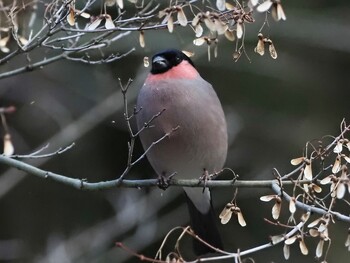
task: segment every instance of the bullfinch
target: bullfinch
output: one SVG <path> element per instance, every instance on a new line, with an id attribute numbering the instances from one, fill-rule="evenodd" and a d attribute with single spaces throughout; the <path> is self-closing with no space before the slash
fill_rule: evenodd
<path id="1" fill-rule="evenodd" d="M 158 175 L 163 178 L 176 173 L 175 178 L 180 179 L 198 179 L 204 174 L 211 174 L 221 170 L 226 159 L 227 151 L 227 127 L 224 113 L 220 102 L 211 84 L 204 80 L 199 74 L 190 58 L 179 50 L 169 49 L 153 56 L 151 70 L 140 91 L 137 101 L 137 108 L 141 110 L 136 114 L 138 130 L 142 128 L 156 115 L 161 113 L 158 117 L 154 118 L 150 125 L 139 134 L 143 146 L 146 150 L 150 145 L 169 132 L 169 136 L 153 147 L 147 154 L 147 158 Z M 217 227 L 211 200 L 210 190 L 196 187 L 184 187 L 188 205 L 192 228 L 197 235 L 214 247 L 222 249 L 222 242 Z M 198 256 L 213 251 L 202 243 L 194 239 L 194 251 Z"/>

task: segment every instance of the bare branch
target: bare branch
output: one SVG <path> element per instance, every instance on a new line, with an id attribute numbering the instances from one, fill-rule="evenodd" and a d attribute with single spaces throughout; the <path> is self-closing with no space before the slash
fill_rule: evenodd
<path id="1" fill-rule="evenodd" d="M 329 213 L 336 219 L 337 219 L 344 222 L 350 223 L 350 217 L 342 214 L 338 212 L 330 211 L 312 206 L 296 200 L 295 202 L 297 207 L 304 211 L 308 211 L 321 215 L 325 215 Z M 276 193 L 278 194 L 281 193 L 281 187 L 275 182 L 272 183 L 272 190 Z M 286 200 L 288 203 L 291 199 L 291 196 L 289 195 L 284 191 L 282 191 L 283 195 L 283 196 Z"/>
<path id="2" fill-rule="evenodd" d="M 59 174 L 44 170 L 18 160 L 6 156 L 0 155 L 0 163 L 4 164 L 11 167 L 16 168 L 29 174 L 45 179 L 51 179 L 75 188 L 89 191 L 104 190 L 117 187 L 138 188 L 151 187 L 158 186 L 158 179 L 133 180 L 119 179 L 109 181 L 92 183 L 87 182 L 85 179 L 77 179 L 64 176 Z M 199 179 L 186 180 L 184 179 L 172 179 L 168 182 L 170 186 L 185 187 L 231 187 L 233 186 L 241 188 L 271 188 L 272 184 L 274 180 L 249 181 L 237 180 L 212 180 L 205 182 Z M 294 185 L 289 181 L 285 181 L 284 185 Z M 305 183 L 309 181 L 302 181 Z"/>
<path id="3" fill-rule="evenodd" d="M 26 155 L 14 155 L 10 156 L 11 158 L 20 159 L 29 159 L 46 158 L 51 157 L 53 156 L 62 154 L 69 150 L 75 146 L 75 144 L 74 142 L 69 145 L 65 147 L 59 149 L 51 153 L 38 155 L 42 152 L 42 151 L 48 148 L 49 144 L 46 145 L 40 149 L 30 154 Z"/>

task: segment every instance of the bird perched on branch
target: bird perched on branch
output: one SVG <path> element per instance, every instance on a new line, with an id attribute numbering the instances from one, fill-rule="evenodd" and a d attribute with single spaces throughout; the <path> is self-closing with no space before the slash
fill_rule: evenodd
<path id="1" fill-rule="evenodd" d="M 220 102 L 211 84 L 204 80 L 199 74 L 190 58 L 179 50 L 171 49 L 154 55 L 151 62 L 152 66 L 151 71 L 139 93 L 137 103 L 138 109 L 143 108 L 136 114 L 138 129 L 142 129 L 146 124 L 147 128 L 140 133 L 141 141 L 145 150 L 162 137 L 168 133 L 167 137 L 162 140 L 148 151 L 147 156 L 150 163 L 159 176 L 165 178 L 176 173 L 175 178 L 180 179 L 197 179 L 203 176 L 220 171 L 224 164 L 227 153 L 227 128 L 224 113 Z M 184 189 L 187 198 L 192 228 L 197 235 L 216 248 L 223 248 L 219 233 L 215 224 L 216 219 L 213 210 L 209 188 L 185 187 Z M 214 251 L 202 243 L 194 240 L 194 252 L 199 255 Z M 147 124 L 152 119 L 151 124 Z"/>

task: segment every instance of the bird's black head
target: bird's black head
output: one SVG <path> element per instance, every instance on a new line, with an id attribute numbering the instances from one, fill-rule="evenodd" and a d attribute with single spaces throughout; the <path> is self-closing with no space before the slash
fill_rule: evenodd
<path id="1" fill-rule="evenodd" d="M 155 54 L 152 59 L 152 64 L 151 73 L 154 74 L 164 73 L 173 67 L 179 64 L 184 60 L 188 61 L 194 68 L 194 65 L 190 58 L 180 51 L 175 49 L 169 49 L 162 52 Z"/>

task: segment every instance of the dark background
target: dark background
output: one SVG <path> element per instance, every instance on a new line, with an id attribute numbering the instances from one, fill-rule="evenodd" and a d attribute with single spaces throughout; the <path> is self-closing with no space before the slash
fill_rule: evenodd
<path id="1" fill-rule="evenodd" d="M 140 49 L 136 33 L 110 47 L 111 51 L 126 51 L 133 45 L 137 50 L 126 58 L 107 65 L 91 66 L 65 61 L 46 66 L 41 70 L 0 80 L 0 106 L 15 105 L 18 111 L 7 118 L 17 154 L 29 153 L 49 143 L 48 153 L 75 142 L 75 147 L 62 155 L 30 162 L 44 169 L 75 178 L 84 178 L 92 182 L 116 179 L 126 166 L 128 135 L 123 117 L 122 100 L 117 81 L 118 76 L 124 80 L 133 78 L 134 82 L 128 94 L 131 108 L 148 71 L 143 65 L 143 58 L 163 49 L 172 47 L 195 52 L 193 60 L 202 76 L 213 84 L 223 104 L 227 118 L 230 136 L 230 145 L 226 166 L 231 168 L 243 179 L 273 179 L 271 171 L 274 166 L 282 173 L 291 171 L 290 159 L 301 156 L 306 142 L 329 134 L 338 136 L 341 119 L 349 117 L 349 80 L 350 38 L 349 5 L 347 1 L 282 1 L 288 21 L 277 23 L 271 19 L 269 34 L 277 49 L 279 59 L 273 60 L 266 54 L 262 58 L 253 52 L 264 15 L 257 14 L 255 23 L 247 27 L 246 47 L 251 63 L 243 56 L 236 64 L 231 57 L 236 44 L 220 38 L 218 58 L 207 62 L 206 47 L 197 47 L 192 44 L 193 34 L 190 29 L 177 28 L 172 35 L 165 30 L 145 32 L 146 48 Z M 188 224 L 188 216 L 181 189 L 171 188 L 164 192 L 158 189 L 116 189 L 98 192 L 83 192 L 61 184 L 36 178 L 13 169 L 1 167 L 0 184 L 0 260 L 11 262 L 138 262 L 136 258 L 113 245 L 116 240 L 143 254 L 153 257 L 166 233 L 175 226 Z M 268 225 L 262 218 L 271 218 L 271 204 L 260 202 L 259 197 L 270 192 L 257 189 L 241 189 L 238 196 L 238 201 L 248 225 L 242 229 L 234 219 L 220 228 L 227 250 L 246 249 L 268 242 L 269 235 L 282 233 L 283 229 Z M 327 262 L 345 262 L 349 255 L 344 246 L 348 226 L 338 221 L 331 229 L 332 244 Z M 252 255 L 256 262 L 283 262 L 282 245 Z M 293 247 L 289 262 L 313 262 L 317 240 L 306 239 L 309 256 L 301 256 L 296 243 Z M 226 203 L 231 200 L 234 189 L 213 189 L 214 204 L 218 214 Z M 145 159 L 129 174 L 128 178 L 154 178 L 154 173 Z M 186 254 L 190 256 L 189 242 L 186 238 L 183 248 Z M 0 66 L 2 73 L 17 64 Z M 138 141 L 136 155 L 141 154 L 142 150 Z M 221 178 L 231 178 L 228 173 Z M 18 65 L 24 60 L 18 59 Z M 173 248 L 169 245 L 167 251 Z"/>

